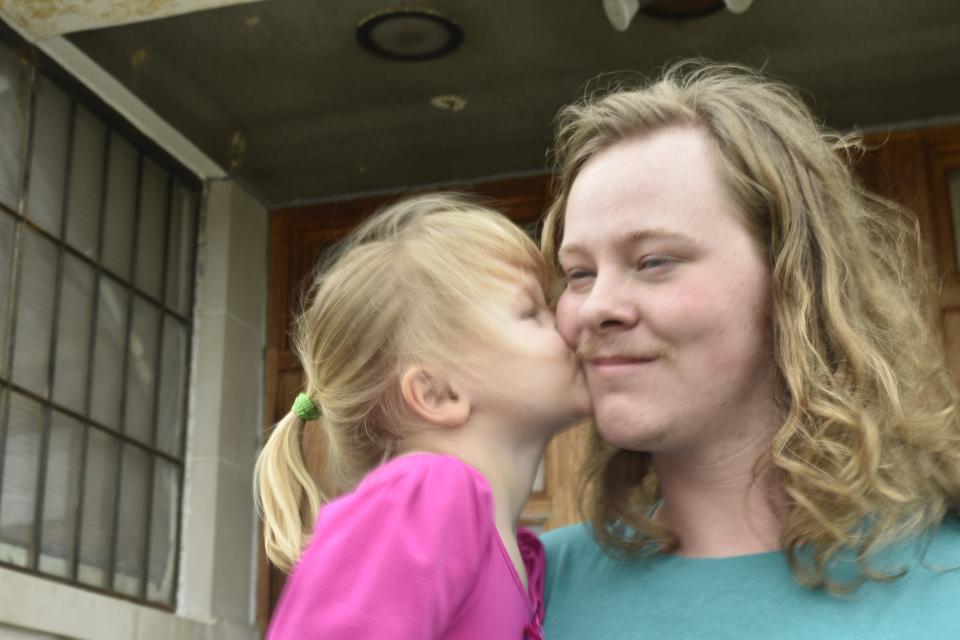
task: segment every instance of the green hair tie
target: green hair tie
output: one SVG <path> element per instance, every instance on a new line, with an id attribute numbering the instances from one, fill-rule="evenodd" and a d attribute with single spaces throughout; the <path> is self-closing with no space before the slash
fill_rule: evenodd
<path id="1" fill-rule="evenodd" d="M 293 412 L 304 421 L 315 420 L 319 418 L 319 412 L 317 407 L 311 399 L 306 394 L 301 392 L 297 395 L 292 407 Z"/>

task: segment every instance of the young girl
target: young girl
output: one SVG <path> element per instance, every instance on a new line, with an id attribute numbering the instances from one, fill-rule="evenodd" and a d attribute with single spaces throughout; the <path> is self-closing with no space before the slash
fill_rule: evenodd
<path id="1" fill-rule="evenodd" d="M 384 209 L 352 234 L 317 277 L 305 311 L 298 321 L 295 342 L 307 383 L 290 414 L 276 426 L 257 462 L 256 474 L 267 555 L 274 564 L 292 573 L 275 611 L 268 635 L 271 640 L 505 639 L 541 638 L 543 553 L 536 536 L 516 526 L 545 446 L 551 436 L 589 413 L 589 400 L 578 363 L 557 332 L 543 295 L 548 273 L 534 243 L 505 217 L 461 196 L 438 194 L 412 198 Z M 320 508 L 327 498 L 304 465 L 300 445 L 303 429 L 321 431 L 327 443 L 325 474 L 320 483 L 331 494 L 350 492 Z"/>

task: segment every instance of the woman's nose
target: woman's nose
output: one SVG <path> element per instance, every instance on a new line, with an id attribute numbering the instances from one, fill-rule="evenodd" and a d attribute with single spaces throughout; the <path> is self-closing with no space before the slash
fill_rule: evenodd
<path id="1" fill-rule="evenodd" d="M 632 292 L 626 279 L 598 273 L 592 287 L 586 295 L 581 308 L 581 317 L 585 329 L 592 332 L 601 333 L 632 327 L 637 323 L 639 317 L 637 301 L 632 299 Z"/>

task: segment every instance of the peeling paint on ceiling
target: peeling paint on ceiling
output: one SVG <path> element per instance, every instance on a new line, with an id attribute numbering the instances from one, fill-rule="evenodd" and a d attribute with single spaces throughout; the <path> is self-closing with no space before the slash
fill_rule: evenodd
<path id="1" fill-rule="evenodd" d="M 138 0 L 134 1 L 124 0 L 31 0 L 27 2 L 20 0 L 0 0 L 0 17 L 16 25 L 34 41 L 68 33 L 121 25 L 156 19 L 227 6 L 255 2 L 261 2 L 265 0 Z"/>

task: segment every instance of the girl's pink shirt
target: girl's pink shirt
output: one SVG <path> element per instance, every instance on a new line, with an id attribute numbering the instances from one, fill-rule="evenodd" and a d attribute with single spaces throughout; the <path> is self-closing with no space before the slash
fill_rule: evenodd
<path id="1" fill-rule="evenodd" d="M 454 457 L 431 454 L 415 454 L 395 459 L 371 472 L 354 491 L 321 508 L 310 544 L 288 580 L 274 613 L 267 636 L 269 640 L 432 640 L 542 640 L 544 551 L 535 534 L 520 528 L 518 539 L 531 588 L 525 591 L 494 524 L 492 493 L 485 478 L 477 471 Z"/>

